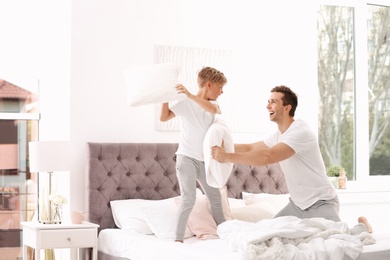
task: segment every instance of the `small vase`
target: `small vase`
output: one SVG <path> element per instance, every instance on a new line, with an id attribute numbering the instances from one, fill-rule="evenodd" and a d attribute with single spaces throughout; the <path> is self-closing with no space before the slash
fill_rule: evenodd
<path id="1" fill-rule="evenodd" d="M 60 205 L 55 205 L 54 208 L 53 219 L 53 223 L 56 224 L 61 224 L 62 220 L 62 206 Z"/>
<path id="2" fill-rule="evenodd" d="M 338 177 L 328 177 L 328 178 L 334 187 L 334 188 L 338 189 L 339 188 Z"/>

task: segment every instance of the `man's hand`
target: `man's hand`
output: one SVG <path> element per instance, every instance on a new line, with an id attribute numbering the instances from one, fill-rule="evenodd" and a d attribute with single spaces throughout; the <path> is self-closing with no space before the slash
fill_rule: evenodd
<path id="1" fill-rule="evenodd" d="M 224 143 L 222 140 L 222 144 L 221 147 L 217 146 L 213 146 L 211 149 L 211 154 L 213 159 L 220 162 L 224 162 L 224 161 L 226 157 L 226 153 L 224 149 Z"/>

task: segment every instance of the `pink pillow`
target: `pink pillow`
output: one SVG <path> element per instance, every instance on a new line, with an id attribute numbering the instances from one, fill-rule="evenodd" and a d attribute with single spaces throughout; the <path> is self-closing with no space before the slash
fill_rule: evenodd
<path id="1" fill-rule="evenodd" d="M 200 239 L 213 239 L 218 238 L 217 231 L 217 225 L 211 213 L 211 209 L 209 201 L 205 195 L 198 195 L 193 209 L 190 215 L 188 222 L 188 226 L 193 233 Z M 222 204 L 224 215 L 226 220 L 231 220 L 232 218 L 229 205 L 228 203 L 226 186 L 221 189 Z M 181 202 L 181 198 L 179 197 L 174 200 L 179 205 Z"/>
<path id="2" fill-rule="evenodd" d="M 191 213 L 188 221 L 188 225 L 190 229 L 198 238 L 203 239 L 209 239 L 218 238 L 217 231 L 217 226 L 215 221 L 211 213 L 210 204 L 206 196 L 202 195 L 199 197 L 197 197 L 195 205 Z"/>

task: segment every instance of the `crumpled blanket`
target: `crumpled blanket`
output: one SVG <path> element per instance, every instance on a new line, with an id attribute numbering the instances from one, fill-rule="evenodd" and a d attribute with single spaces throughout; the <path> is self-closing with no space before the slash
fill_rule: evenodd
<path id="1" fill-rule="evenodd" d="M 223 223 L 218 226 L 218 234 L 221 239 L 225 240 L 233 251 L 238 251 L 243 255 L 245 259 L 283 260 L 292 259 L 297 260 L 312 259 L 319 260 L 338 259 L 343 260 L 346 255 L 351 259 L 356 259 L 362 251 L 363 245 L 376 243 L 369 233 L 364 232 L 357 236 L 349 235 L 349 230 L 347 224 L 343 222 L 335 222 L 321 218 L 301 219 L 291 216 L 287 216 L 271 219 L 265 219 L 255 223 L 248 222 L 237 220 L 229 220 Z"/>

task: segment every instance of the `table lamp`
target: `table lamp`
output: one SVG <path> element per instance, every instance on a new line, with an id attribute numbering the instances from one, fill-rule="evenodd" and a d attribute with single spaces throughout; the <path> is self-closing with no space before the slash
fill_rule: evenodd
<path id="1" fill-rule="evenodd" d="M 53 208 L 52 206 L 52 202 L 49 198 L 52 193 L 52 176 L 53 172 L 62 171 L 69 171 L 70 165 L 69 157 L 70 151 L 69 153 L 70 147 L 69 142 L 65 141 L 37 141 L 33 142 L 29 142 L 29 154 L 30 172 L 47 172 L 49 176 L 48 193 L 49 204 L 48 216 L 47 220 L 43 219 L 39 221 L 46 224 L 54 224 L 58 223 L 54 221 L 52 212 Z"/>

